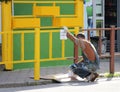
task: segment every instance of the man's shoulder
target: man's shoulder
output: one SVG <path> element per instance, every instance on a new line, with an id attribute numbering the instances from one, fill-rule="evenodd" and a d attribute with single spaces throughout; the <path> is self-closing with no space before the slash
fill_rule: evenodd
<path id="1" fill-rule="evenodd" d="M 91 42 L 87 40 L 83 40 L 84 44 L 89 45 L 91 44 Z"/>

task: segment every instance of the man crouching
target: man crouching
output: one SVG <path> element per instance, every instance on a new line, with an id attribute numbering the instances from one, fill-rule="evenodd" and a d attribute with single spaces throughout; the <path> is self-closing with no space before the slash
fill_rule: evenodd
<path id="1" fill-rule="evenodd" d="M 77 45 L 79 46 L 77 47 L 80 47 L 82 51 L 82 55 L 83 59 L 77 63 L 75 63 L 70 66 L 70 70 L 76 75 L 77 75 L 82 78 L 85 78 L 89 81 L 94 82 L 95 80 L 99 75 L 97 72 L 98 68 L 99 70 L 99 64 L 100 66 L 99 61 L 99 56 L 96 50 L 91 42 L 85 39 L 85 35 L 82 33 L 78 33 L 76 37 L 71 33 L 69 32 L 67 27 L 63 27 L 64 32 L 66 33 L 67 37 Z"/>

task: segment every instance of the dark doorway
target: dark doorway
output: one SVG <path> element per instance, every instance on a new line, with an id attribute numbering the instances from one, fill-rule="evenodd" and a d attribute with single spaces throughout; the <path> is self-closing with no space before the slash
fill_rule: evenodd
<path id="1" fill-rule="evenodd" d="M 117 0 L 105 0 L 105 27 L 108 28 L 112 25 L 115 25 L 113 26 L 117 27 Z M 110 32 L 109 31 L 105 31 L 105 35 L 107 38 L 107 50 L 109 53 L 110 47 Z M 115 51 L 117 51 L 117 31 L 115 34 L 115 47 L 116 45 L 115 49 L 116 47 Z"/>

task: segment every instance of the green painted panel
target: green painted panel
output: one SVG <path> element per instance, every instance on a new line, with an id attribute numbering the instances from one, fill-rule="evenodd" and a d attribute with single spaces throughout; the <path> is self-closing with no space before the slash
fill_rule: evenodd
<path id="1" fill-rule="evenodd" d="M 15 34 L 13 37 L 13 60 L 20 60 L 21 56 L 21 40 L 20 42 L 21 37 L 20 34 Z"/>
<path id="2" fill-rule="evenodd" d="M 14 5 L 14 14 L 17 15 L 32 15 L 32 8 L 33 4 L 20 4 L 22 3 L 18 4 L 19 3 L 15 4 Z"/>
<path id="3" fill-rule="evenodd" d="M 40 51 L 41 55 L 41 59 L 46 58 L 50 57 L 49 56 L 49 34 L 47 33 L 41 33 L 41 40 L 40 44 L 41 48 L 40 47 L 41 53 Z"/>
<path id="4" fill-rule="evenodd" d="M 75 13 L 74 10 L 74 4 L 58 4 L 56 5 L 60 6 L 60 14 L 64 15 L 65 14 L 74 14 Z"/>
<path id="5" fill-rule="evenodd" d="M 34 33 L 28 33 L 30 34 L 25 34 L 24 44 L 25 43 L 24 47 L 25 49 L 24 48 L 25 53 L 25 57 L 24 55 L 26 61 L 27 60 L 34 59 Z"/>
<path id="6" fill-rule="evenodd" d="M 52 26 L 52 17 L 42 17 L 40 18 L 41 22 L 41 26 Z"/>
<path id="7" fill-rule="evenodd" d="M 54 33 L 53 36 L 53 50 L 52 48 L 53 52 L 53 57 L 61 57 L 61 51 L 62 49 L 61 48 L 62 44 L 61 46 L 61 41 L 59 35 L 59 33 Z"/>

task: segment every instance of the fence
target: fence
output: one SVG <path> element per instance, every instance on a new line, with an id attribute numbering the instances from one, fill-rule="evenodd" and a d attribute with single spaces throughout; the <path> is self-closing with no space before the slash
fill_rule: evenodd
<path id="1" fill-rule="evenodd" d="M 7 61 L 0 62 L 0 64 L 6 64 L 6 63 L 8 64 L 19 63 L 34 62 L 35 64 L 34 72 L 35 78 L 38 78 L 40 70 L 40 62 L 43 61 L 58 60 L 65 60 L 69 58 L 65 57 L 65 42 L 66 41 L 62 40 L 62 48 L 61 55 L 62 57 L 57 58 L 53 58 L 52 55 L 52 34 L 55 32 L 59 32 L 59 30 L 47 31 L 49 30 L 40 31 L 39 28 L 34 29 L 36 30 L 30 31 L 14 31 L 10 33 L 8 32 L 1 32 L 0 34 L 8 37 L 13 35 L 16 34 L 21 34 L 21 59 L 20 61 L 16 61 L 8 62 L 10 61 L 5 62 Z M 90 31 L 95 31 L 95 30 L 99 31 L 99 52 L 100 58 L 110 58 L 110 73 L 114 73 L 114 61 L 115 51 L 114 53 L 115 45 L 115 32 L 116 30 L 120 30 L 120 28 L 117 28 L 113 27 L 111 28 L 105 28 L 89 29 L 82 29 L 82 31 L 87 31 L 88 33 L 88 40 L 90 40 Z M 34 59 L 32 60 L 25 60 L 24 57 L 24 34 L 28 34 L 26 33 L 34 33 L 35 37 L 34 35 L 34 43 L 35 41 L 34 47 L 35 45 L 34 52 Z M 49 58 L 47 59 L 40 59 L 40 33 L 49 33 L 50 37 L 49 35 Z M 110 32 L 110 53 L 107 55 L 102 55 L 101 52 L 101 46 L 102 40 L 101 42 L 102 31 L 104 31 L 105 30 L 109 32 Z M 77 48 L 75 47 L 75 51 L 74 58 L 72 59 L 77 60 L 78 60 L 78 56 L 79 57 L 77 53 L 78 53 L 78 50 L 76 50 Z M 73 29 L 71 32 L 75 32 Z M 9 52 L 4 52 L 7 53 Z M 116 54 L 119 55 L 120 55 L 120 54 Z M 11 49 L 13 49 L 12 47 Z M 12 46 L 12 43 L 11 44 Z"/>
<path id="2" fill-rule="evenodd" d="M 98 46 L 99 50 L 98 48 L 98 53 L 100 57 L 100 58 L 104 59 L 102 58 L 109 58 L 110 59 L 110 63 L 109 67 L 110 73 L 114 73 L 114 69 L 115 65 L 114 67 L 115 60 L 114 62 L 115 58 L 115 55 L 118 56 L 120 55 L 120 53 L 115 54 L 115 31 L 119 31 L 120 29 L 120 28 L 115 28 L 115 26 L 111 26 L 111 28 L 102 28 L 88 29 L 80 29 L 83 31 L 87 31 L 88 35 L 88 40 L 90 40 L 90 31 L 99 31 L 99 41 Z M 103 31 L 111 32 L 110 33 L 110 50 L 109 54 L 105 55 L 107 54 L 103 54 L 102 56 L 101 51 L 102 46 L 101 48 L 102 44 L 102 35 Z M 76 60 L 78 57 L 78 56 L 77 52 L 78 54 L 77 50 L 76 50 L 75 54 L 76 52 L 75 57 L 77 57 Z M 75 48 L 77 49 L 79 48 Z"/>

